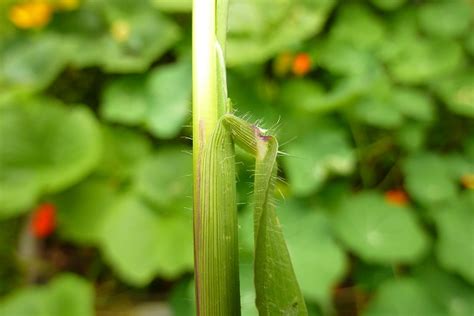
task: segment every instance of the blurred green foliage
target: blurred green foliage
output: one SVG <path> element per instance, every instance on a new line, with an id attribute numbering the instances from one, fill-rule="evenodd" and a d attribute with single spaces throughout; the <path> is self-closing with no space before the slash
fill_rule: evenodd
<path id="1" fill-rule="evenodd" d="M 230 0 L 228 44 L 228 91 L 240 115 L 246 115 L 277 131 L 284 153 L 281 163 L 279 190 L 283 194 L 278 210 L 300 285 L 313 315 L 363 315 L 466 316 L 474 314 L 474 3 L 470 0 Z M 193 315 L 191 178 L 190 133 L 191 64 L 191 0 L 9 0 L 0 2 L 0 296 L 0 315 L 92 315 L 95 309 L 106 310 L 125 287 L 129 300 L 154 299 L 154 291 L 161 292 L 177 315 Z M 252 277 L 252 215 L 247 204 L 240 211 L 242 315 L 256 315 Z M 57 229 L 47 240 L 34 240 L 38 253 L 24 263 L 23 240 L 32 234 L 27 228 L 33 208 L 44 202 L 53 202 L 57 211 Z M 239 156 L 239 201 L 248 204 L 251 160 L 245 155 Z M 64 267 L 48 254 L 65 245 L 75 250 L 67 254 L 80 268 Z M 38 279 L 51 278 L 47 285 L 26 287 L 31 268 Z M 294 70 L 296 57 L 302 54 L 311 59 L 307 69 Z M 92 260 L 80 261 L 80 253 L 93 249 Z"/>

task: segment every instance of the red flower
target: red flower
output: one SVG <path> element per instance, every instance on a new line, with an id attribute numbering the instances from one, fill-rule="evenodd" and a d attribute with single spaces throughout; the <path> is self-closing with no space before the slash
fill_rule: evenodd
<path id="1" fill-rule="evenodd" d="M 385 192 L 385 199 L 388 203 L 402 206 L 408 204 L 409 200 L 408 195 L 402 190 L 398 189 L 395 189 Z"/>
<path id="2" fill-rule="evenodd" d="M 311 69 L 311 65 L 312 65 L 310 56 L 306 53 L 300 53 L 298 54 L 297 54 L 293 61 L 292 70 L 294 74 L 298 76 L 302 76 L 308 73 Z"/>
<path id="3" fill-rule="evenodd" d="M 37 207 L 34 211 L 32 215 L 31 229 L 34 236 L 38 238 L 44 238 L 52 234 L 56 226 L 56 208 L 54 204 L 48 203 L 43 203 Z"/>

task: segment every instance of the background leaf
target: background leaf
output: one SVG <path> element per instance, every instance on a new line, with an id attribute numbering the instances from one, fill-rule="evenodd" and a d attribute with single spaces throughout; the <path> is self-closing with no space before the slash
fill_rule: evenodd
<path id="1" fill-rule="evenodd" d="M 101 241 L 101 246 L 107 259 L 121 277 L 131 284 L 138 286 L 143 285 L 151 281 L 155 272 L 155 250 L 159 241 L 156 237 L 156 233 L 159 229 L 156 217 L 150 209 L 140 201 L 132 197 L 125 197 L 116 202 L 112 207 L 109 218 L 107 218 L 100 235 Z M 133 232 L 128 234 L 123 232 Z"/>
<path id="2" fill-rule="evenodd" d="M 459 316 L 469 315 L 473 313 L 474 309 L 474 291 L 470 286 L 455 276 L 448 274 L 437 266 L 436 267 L 431 260 L 431 262 L 419 266 L 416 271 L 416 277 L 433 298 L 433 299 L 442 304 L 445 310 L 444 312 L 446 315 Z"/>
<path id="3" fill-rule="evenodd" d="M 364 315 L 373 316 L 379 316 L 387 315 L 387 313 L 394 313 L 405 315 L 428 315 L 439 316 L 444 315 L 444 312 L 439 305 L 432 301 L 427 291 L 417 281 L 410 279 L 402 279 L 398 280 L 391 280 L 382 285 L 377 296 L 374 300 L 368 307 Z"/>
<path id="4" fill-rule="evenodd" d="M 400 262 L 409 263 L 418 261 L 428 248 L 428 238 L 409 209 L 390 205 L 375 193 L 361 193 L 350 198 L 343 202 L 339 210 L 334 216 L 334 227 L 339 238 L 355 253 L 368 262 L 387 264 Z"/>
<path id="5" fill-rule="evenodd" d="M 93 289 L 86 281 L 76 276 L 68 274 L 64 274 L 59 276 L 45 286 L 20 290 L 11 294 L 0 302 L 0 311 L 2 315 L 10 315 L 14 316 L 27 315 L 36 315 L 40 316 L 61 315 L 66 314 L 72 316 L 91 316 L 94 314 L 93 307 Z"/>
<path id="6" fill-rule="evenodd" d="M 284 231 L 290 253 L 296 274 L 303 293 L 307 299 L 320 303 L 323 306 L 329 306 L 331 290 L 342 277 L 346 269 L 346 259 L 342 250 L 333 238 L 329 220 L 326 215 L 319 210 L 315 210 L 308 212 L 300 205 L 292 201 L 288 201 L 284 203 L 279 211 L 279 216 L 282 223 L 284 223 Z"/>
<path id="7" fill-rule="evenodd" d="M 142 76 L 131 76 L 120 78 L 110 83 L 103 96 L 101 111 L 104 118 L 111 121 L 129 125 L 143 125 L 156 137 L 168 139 L 176 136 L 182 128 L 189 115 L 191 91 L 191 68 L 187 61 L 157 68 L 146 77 Z"/>
<path id="8" fill-rule="evenodd" d="M 229 8 L 228 37 L 227 48 L 228 46 L 227 65 L 233 65 L 262 62 L 268 59 L 279 51 L 299 43 L 320 31 L 323 24 L 335 2 L 331 0 L 293 1 L 286 0 L 280 1 L 278 6 L 271 6 L 266 0 L 252 1 L 247 0 L 230 2 Z"/>
<path id="9" fill-rule="evenodd" d="M 446 1 L 442 1 L 427 3 L 420 7 L 419 12 L 419 20 L 421 28 L 426 32 L 437 36 L 456 37 L 467 31 L 472 20 L 472 13 L 474 12 L 468 1 L 460 0 Z"/>
<path id="10" fill-rule="evenodd" d="M 168 147 L 168 148 L 157 152 L 150 156 L 137 167 L 134 178 L 137 192 L 147 200 L 155 205 L 161 212 L 180 211 L 186 208 L 191 208 L 192 200 L 191 198 L 192 192 L 191 176 L 192 172 L 192 156 L 184 152 L 189 149 L 185 147 Z M 174 168 L 169 168 L 172 164 Z"/>
<path id="11" fill-rule="evenodd" d="M 407 158 L 404 165 L 406 176 L 406 184 L 408 191 L 412 194 L 413 198 L 419 201 L 420 203 L 431 204 L 453 199 L 457 191 L 455 180 L 447 166 L 441 157 L 430 153 L 421 153 L 417 155 Z"/>
<path id="12" fill-rule="evenodd" d="M 150 73 L 148 81 L 149 109 L 146 118 L 147 125 L 150 131 L 158 137 L 165 138 L 174 138 L 179 132 L 189 115 L 191 99 L 191 65 L 186 61 L 184 61 L 173 65 L 161 67 Z"/>
<path id="13" fill-rule="evenodd" d="M 284 158 L 285 169 L 287 170 L 290 184 L 295 193 L 303 195 L 308 194 L 321 187 L 330 174 L 347 174 L 351 173 L 354 167 L 355 158 L 343 132 L 335 128 L 328 127 L 315 130 L 310 134 L 306 135 L 301 138 L 296 140 L 288 145 L 287 150 L 289 156 Z"/>
<path id="14" fill-rule="evenodd" d="M 437 254 L 441 264 L 450 271 L 454 271 L 459 273 L 467 280 L 474 284 L 474 269 L 472 263 L 474 259 L 474 250 L 472 242 L 474 235 L 474 215 L 471 208 L 474 204 L 474 195 L 470 192 L 466 192 L 460 197 L 433 212 L 433 215 L 439 235 L 439 240 L 437 246 Z"/>
<path id="15" fill-rule="evenodd" d="M 1 189 L 0 194 L 2 217 L 25 211 L 37 200 L 40 194 L 55 192 L 66 188 L 87 175 L 98 162 L 101 146 L 99 130 L 96 121 L 88 109 L 81 107 L 68 108 L 56 101 L 48 99 L 29 100 L 25 99 L 0 107 L 0 183 Z"/>

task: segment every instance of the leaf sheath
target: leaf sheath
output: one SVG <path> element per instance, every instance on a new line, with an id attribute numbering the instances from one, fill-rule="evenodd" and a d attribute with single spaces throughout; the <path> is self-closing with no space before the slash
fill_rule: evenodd
<path id="1" fill-rule="evenodd" d="M 224 119 L 231 132 L 236 143 L 256 157 L 255 165 L 254 196 L 255 209 L 254 214 L 254 231 L 255 251 L 254 274 L 256 290 L 256 303 L 260 315 L 307 315 L 306 306 L 295 275 L 280 223 L 277 216 L 273 199 L 275 188 L 275 182 L 277 170 L 277 161 L 278 143 L 275 137 L 267 135 L 256 126 L 228 113 Z"/>

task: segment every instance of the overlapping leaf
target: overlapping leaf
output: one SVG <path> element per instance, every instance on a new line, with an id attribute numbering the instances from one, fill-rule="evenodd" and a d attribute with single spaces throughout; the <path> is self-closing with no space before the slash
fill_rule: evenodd
<path id="1" fill-rule="evenodd" d="M 335 0 L 292 1 L 288 0 L 280 1 L 278 6 L 264 0 L 255 1 L 245 0 L 243 1 L 231 1 L 229 8 L 229 31 L 227 45 L 228 49 L 227 64 L 232 65 L 263 62 L 279 51 L 299 43 L 320 31 L 330 11 L 335 4 Z"/>
<path id="2" fill-rule="evenodd" d="M 410 263 L 417 262 L 425 254 L 428 247 L 428 237 L 409 208 L 390 205 L 380 196 L 372 192 L 366 192 L 352 197 L 343 202 L 339 209 L 334 215 L 334 225 L 337 235 L 346 246 L 367 262 L 384 264 L 399 263 Z"/>
<path id="3" fill-rule="evenodd" d="M 147 200 L 155 205 L 157 209 L 163 212 L 168 212 L 178 210 L 183 210 L 191 207 L 192 203 L 191 197 L 192 193 L 192 166 L 192 156 L 186 153 L 187 147 L 177 147 L 175 148 L 170 148 L 159 151 L 149 157 L 138 166 L 134 177 L 134 181 L 137 192 Z"/>
<path id="4" fill-rule="evenodd" d="M 94 305 L 93 290 L 92 286 L 82 279 L 73 275 L 65 274 L 59 276 L 45 286 L 29 288 L 16 291 L 0 301 L 0 315 L 29 315 L 44 316 L 59 315 L 82 316 L 90 316 L 94 315 Z"/>
<path id="5" fill-rule="evenodd" d="M 474 80 L 472 74 L 474 69 L 470 68 L 450 76 L 444 80 L 435 82 L 433 84 L 436 93 L 443 99 L 450 111 L 470 118 L 474 118 Z"/>
<path id="6" fill-rule="evenodd" d="M 116 186 L 112 179 L 92 177 L 58 195 L 53 199 L 58 212 L 58 223 L 60 234 L 64 239 L 87 245 L 97 245 L 99 241 L 102 228 L 104 221 L 110 210 L 110 206 L 118 196 Z"/>
<path id="7" fill-rule="evenodd" d="M 474 260 L 474 215 L 473 211 L 474 201 L 474 194 L 471 192 L 465 192 L 462 196 L 457 198 L 443 206 L 437 208 L 432 215 L 435 221 L 439 236 L 439 239 L 436 248 L 438 258 L 443 267 L 451 271 L 459 273 L 467 280 L 474 284 L 474 265 L 472 264 Z"/>
<path id="8" fill-rule="evenodd" d="M 53 35 L 38 35 L 33 37 L 24 37 L 5 41 L 0 49 L 0 89 L 10 89 L 20 91 L 36 91 L 43 89 L 55 79 L 67 62 L 67 48 L 61 42 L 61 38 Z"/>
<path id="9" fill-rule="evenodd" d="M 294 202 L 289 201 L 284 203 L 279 211 L 280 220 L 284 223 L 284 231 L 296 274 L 303 293 L 307 299 L 317 302 L 323 306 L 330 306 L 330 301 L 331 289 L 342 277 L 346 269 L 346 259 L 343 251 L 336 243 L 332 235 L 329 220 L 321 210 L 308 210 Z"/>
<path id="10" fill-rule="evenodd" d="M 101 245 L 106 258 L 122 279 L 131 284 L 138 286 L 142 286 L 148 283 L 157 275 L 167 278 L 175 278 L 180 274 L 190 270 L 193 266 L 192 245 L 192 227 L 191 214 L 169 214 L 165 216 L 158 215 L 143 202 L 131 195 L 117 200 L 112 206 L 108 216 L 105 220 L 101 233 Z"/>
<path id="11" fill-rule="evenodd" d="M 287 150 L 289 156 L 283 160 L 285 168 L 287 172 L 291 188 L 297 194 L 303 195 L 308 194 L 318 189 L 331 174 L 338 174 L 345 175 L 351 173 L 354 167 L 355 161 L 355 156 L 351 148 L 343 131 L 336 128 L 318 128 L 296 140 L 288 145 Z"/>
<path id="12" fill-rule="evenodd" d="M 415 277 L 429 293 L 433 300 L 441 304 L 444 309 L 443 315 L 458 316 L 468 316 L 474 314 L 474 288 L 459 278 L 446 272 L 436 265 L 431 261 L 416 268 L 415 273 Z"/>
<path id="13" fill-rule="evenodd" d="M 191 88 L 191 67 L 186 61 L 171 65 L 159 67 L 147 76 L 131 76 L 118 79 L 109 84 L 104 93 L 101 111 L 103 116 L 108 120 L 129 125 L 143 125 L 155 136 L 161 138 L 173 138 L 178 134 L 189 115 Z"/>
<path id="14" fill-rule="evenodd" d="M 411 278 L 405 278 L 401 279 L 395 279 L 387 282 L 382 285 L 374 299 L 369 305 L 363 314 L 365 316 L 384 316 L 392 314 L 399 315 L 423 315 L 440 316 L 445 315 L 441 306 L 432 300 L 427 289 L 423 288 L 422 284 Z"/>
<path id="15" fill-rule="evenodd" d="M 83 178 L 89 173 L 99 160 L 101 146 L 99 129 L 93 116 L 88 109 L 78 106 L 68 108 L 53 99 L 40 98 L 38 99 L 21 99 L 0 107 L 0 210 L 3 217 L 26 211 L 31 207 L 42 194 L 56 192 L 70 186 Z"/>
<path id="16" fill-rule="evenodd" d="M 419 8 L 418 17 L 421 28 L 426 32 L 435 36 L 454 37 L 458 36 L 468 31 L 471 23 L 474 11 L 469 1 L 461 0 L 443 0 L 426 3 Z"/>
<path id="17" fill-rule="evenodd" d="M 407 158 L 404 164 L 405 180 L 405 184 L 408 191 L 416 200 L 427 205 L 434 204 L 452 199 L 455 197 L 457 191 L 456 178 L 453 174 L 445 161 L 441 156 L 431 153 L 419 153 Z"/>

